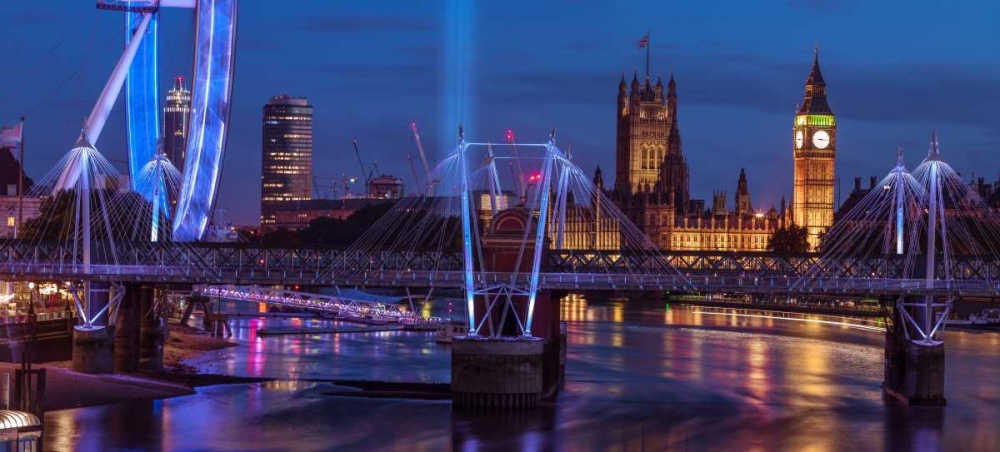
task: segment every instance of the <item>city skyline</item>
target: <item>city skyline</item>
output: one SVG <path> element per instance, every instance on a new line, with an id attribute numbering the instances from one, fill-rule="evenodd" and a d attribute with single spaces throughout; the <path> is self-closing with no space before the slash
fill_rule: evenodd
<path id="1" fill-rule="evenodd" d="M 443 0 L 359 2 L 200 0 L 101 0 L 57 6 L 18 1 L 6 11 L 0 114 L 0 364 L 8 371 L 0 414 L 0 450 L 745 450 L 995 450 L 1000 438 L 996 380 L 1000 373 L 1000 168 L 996 163 L 1000 127 L 990 109 L 1000 95 L 996 1 L 977 8 L 917 0 L 899 6 L 861 0 L 787 0 L 696 3 Z"/>
<path id="2" fill-rule="evenodd" d="M 500 141 L 509 127 L 522 139 L 544 137 L 552 125 L 558 126 L 560 144 L 572 144 L 578 164 L 586 168 L 613 168 L 614 132 L 608 87 L 618 81 L 623 68 L 644 69 L 644 56 L 634 44 L 650 29 L 653 75 L 676 75 L 686 151 L 692 175 L 692 197 L 707 199 L 712 190 L 730 189 L 741 167 L 746 167 L 755 206 L 766 208 L 791 192 L 790 116 L 801 99 L 803 72 L 818 39 L 840 122 L 838 174 L 845 199 L 853 176 L 883 175 L 893 166 L 896 146 L 903 145 L 911 168 L 924 156 L 931 128 L 940 129 L 943 153 L 967 179 L 979 167 L 991 181 L 998 169 L 984 165 L 997 141 L 996 125 L 974 107 L 998 98 L 997 84 L 990 81 L 996 37 L 973 25 L 998 9 L 985 2 L 978 8 L 932 7 L 927 3 L 912 4 L 905 23 L 881 23 L 873 18 L 892 10 L 879 5 L 792 2 L 773 9 L 767 17 L 740 10 L 748 5 L 663 7 L 648 5 L 636 8 L 677 19 L 655 28 L 635 22 L 635 13 L 601 4 L 575 11 L 559 5 L 538 5 L 538 16 L 508 16 L 524 8 L 482 5 L 471 13 L 479 29 L 473 47 L 476 138 Z M 426 147 L 439 156 L 452 145 L 440 130 L 456 128 L 441 123 L 441 77 L 447 10 L 436 4 L 404 4 L 378 7 L 350 5 L 335 12 L 315 7 L 270 11 L 261 5 L 246 4 L 239 19 L 253 29 L 267 28 L 268 23 L 299 25 L 300 31 L 276 34 L 264 39 L 241 34 L 234 103 L 234 117 L 219 204 L 237 224 L 255 224 L 258 203 L 244 202 L 247 184 L 255 185 L 260 145 L 259 104 L 281 92 L 308 97 L 325 112 L 317 116 L 315 172 L 323 177 L 356 172 L 350 145 L 355 138 L 387 172 L 400 176 L 411 186 L 404 156 L 415 151 L 407 126 L 415 120 L 420 126 Z M 18 65 L 3 76 L 5 86 L 24 86 L 0 99 L 0 121 L 14 123 L 21 114 L 27 116 L 28 174 L 38 177 L 71 145 L 80 121 L 97 94 L 116 53 L 121 31 L 118 20 L 85 4 L 42 15 L 14 4 L 15 25 L 2 32 Z M 94 52 L 58 33 L 31 40 L 24 24 L 55 28 L 74 17 L 93 17 Z M 101 149 L 124 170 L 123 114 L 114 113 Z M 189 72 L 190 56 L 181 50 L 166 54 L 161 66 L 161 80 Z M 179 31 L 163 45 L 191 43 L 185 15 L 166 11 L 162 17 Z M 507 42 L 482 38 L 497 31 L 518 37 Z M 708 30 L 696 30 L 683 19 L 698 17 Z M 77 53 L 90 60 L 82 75 L 70 75 L 81 65 Z M 295 61 L 288 71 L 267 71 L 265 67 Z M 848 26 L 853 34 L 833 33 L 834 28 Z M 299 45 L 310 40 L 325 43 L 320 47 Z M 602 23 L 591 23 L 596 15 L 608 16 Z M 552 34 L 541 24 L 553 20 Z M 740 20 L 741 12 L 757 21 Z M 583 34 L 583 22 L 593 27 Z"/>

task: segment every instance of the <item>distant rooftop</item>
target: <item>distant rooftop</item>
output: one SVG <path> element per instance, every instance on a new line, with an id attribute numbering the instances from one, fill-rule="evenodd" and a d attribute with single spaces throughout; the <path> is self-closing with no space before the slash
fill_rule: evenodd
<path id="1" fill-rule="evenodd" d="M 269 105 L 283 105 L 304 106 L 308 106 L 308 102 L 307 98 L 303 97 L 298 97 L 292 96 L 285 94 L 274 96 L 266 103 Z"/>

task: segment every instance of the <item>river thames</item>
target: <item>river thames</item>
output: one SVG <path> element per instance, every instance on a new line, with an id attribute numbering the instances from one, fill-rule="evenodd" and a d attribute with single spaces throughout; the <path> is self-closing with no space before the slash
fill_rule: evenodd
<path id="1" fill-rule="evenodd" d="M 237 321 L 235 338 L 241 346 L 210 353 L 191 363 L 204 372 L 276 378 L 276 382 L 205 387 L 190 396 L 51 412 L 45 414 L 47 450 L 257 450 L 261 451 L 388 450 L 428 451 L 541 450 L 794 450 L 798 451 L 887 450 L 1000 450 L 1000 333 L 946 332 L 946 408 L 906 408 L 882 396 L 883 333 L 862 320 L 849 327 L 832 318 L 778 319 L 752 312 L 715 311 L 650 303 L 595 302 L 578 299 L 562 303 L 562 316 L 568 323 L 567 381 L 557 400 L 536 411 L 498 414 L 453 412 L 449 401 L 356 398 L 324 395 L 337 387 L 310 379 L 354 379 L 448 383 L 449 346 L 436 344 L 432 333 L 391 332 L 368 334 L 257 337 L 256 330 L 264 326 L 304 326 L 325 321 L 289 319 L 244 319 Z"/>

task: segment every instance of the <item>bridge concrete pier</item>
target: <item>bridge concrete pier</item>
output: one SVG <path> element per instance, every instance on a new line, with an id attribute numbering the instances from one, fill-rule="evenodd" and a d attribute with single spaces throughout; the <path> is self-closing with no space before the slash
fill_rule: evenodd
<path id="1" fill-rule="evenodd" d="M 77 372 L 92 374 L 105 373 L 110 373 L 114 371 L 114 333 L 104 326 L 94 326 L 76 325 L 73 332 L 72 369 Z"/>
<path id="2" fill-rule="evenodd" d="M 453 407 L 457 408 L 498 410 L 533 408 L 539 405 L 543 392 L 543 358 L 545 340 L 538 338 L 457 337 L 452 341 L 451 375 L 451 388 L 453 396 Z"/>
<path id="3" fill-rule="evenodd" d="M 139 329 L 138 371 L 143 372 L 161 372 L 163 368 L 163 347 L 165 340 L 165 321 L 156 313 L 155 304 L 156 288 L 152 286 L 143 286 L 140 291 L 140 298 L 139 302 L 141 318 Z"/>
<path id="4" fill-rule="evenodd" d="M 161 319 L 157 318 L 147 318 L 142 321 L 139 341 L 140 345 L 139 350 L 139 372 L 155 373 L 163 371 L 164 354 L 163 349 L 166 336 L 166 330 Z"/>
<path id="5" fill-rule="evenodd" d="M 883 386 L 885 393 L 909 405 L 922 406 L 945 406 L 947 401 L 944 396 L 945 350 L 943 341 L 927 341 L 907 338 L 903 326 L 904 319 L 900 313 L 893 309 L 893 318 L 892 327 L 887 329 L 885 347 L 885 375 Z"/>
<path id="6" fill-rule="evenodd" d="M 935 342 L 926 344 L 921 341 L 908 341 L 903 350 L 899 351 L 902 356 L 901 368 L 894 382 L 887 381 L 882 384 L 886 393 L 909 405 L 922 406 L 946 406 L 946 399 L 944 395 L 945 350 L 943 342 Z"/>
<path id="7" fill-rule="evenodd" d="M 84 324 L 74 326 L 72 337 L 72 369 L 77 372 L 94 374 L 101 373 L 112 373 L 115 369 L 114 343 L 115 335 L 114 325 L 88 325 Z M 84 294 L 88 316 L 94 316 L 109 303 L 111 286 L 108 282 L 100 281 L 93 281 L 85 284 Z"/>
<path id="8" fill-rule="evenodd" d="M 114 371 L 120 373 L 151 372 L 160 372 L 163 368 L 163 347 L 165 335 L 163 321 L 153 310 L 156 287 L 148 284 L 133 284 L 125 284 L 125 294 L 119 306 L 114 325 L 109 327 L 109 333 L 113 338 L 112 344 L 114 360 Z"/>
<path id="9" fill-rule="evenodd" d="M 138 298 L 139 294 L 137 285 L 126 285 L 125 295 L 119 306 L 115 321 L 114 336 L 114 369 L 116 373 L 133 373 L 138 371 L 139 333 L 141 314 Z"/>

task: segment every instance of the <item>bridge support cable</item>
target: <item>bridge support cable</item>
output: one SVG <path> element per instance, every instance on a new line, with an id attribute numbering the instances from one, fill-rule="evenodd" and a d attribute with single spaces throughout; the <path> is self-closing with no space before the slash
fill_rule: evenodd
<path id="1" fill-rule="evenodd" d="M 897 166 L 825 233 L 821 244 L 822 258 L 807 270 L 794 286 L 795 290 L 806 292 L 823 288 L 831 282 L 856 285 L 859 279 L 869 279 L 872 285 L 896 288 L 902 296 L 895 306 L 900 311 L 907 337 L 927 343 L 934 342 L 951 310 L 952 295 L 964 292 L 997 293 L 995 257 L 1000 254 L 1000 217 L 941 157 L 936 131 L 932 136 L 927 157 L 910 174 L 904 167 L 901 150 L 897 155 Z"/>
<path id="2" fill-rule="evenodd" d="M 690 279 L 676 270 L 669 261 L 594 181 L 555 145 L 554 134 L 547 143 L 518 143 L 516 154 L 513 143 L 469 142 L 461 135 L 459 145 L 429 172 L 426 179 L 436 187 L 432 195 L 426 190 L 400 200 L 324 271 L 320 279 L 360 285 L 386 284 L 452 287 L 458 284 L 464 290 L 463 304 L 471 335 L 530 335 L 539 292 L 551 287 L 566 288 L 572 280 L 633 290 L 691 288 Z M 497 166 L 506 159 L 529 174 L 521 191 L 519 173 L 501 174 Z M 483 244 L 489 240 L 493 244 L 488 251 Z"/>

